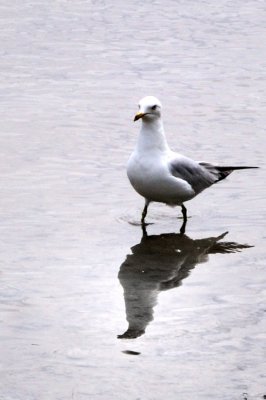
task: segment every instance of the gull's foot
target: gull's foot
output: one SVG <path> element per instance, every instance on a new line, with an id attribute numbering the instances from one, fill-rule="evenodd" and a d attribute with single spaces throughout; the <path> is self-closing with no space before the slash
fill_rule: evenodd
<path id="1" fill-rule="evenodd" d="M 124 334 L 118 335 L 117 336 L 118 339 L 134 339 L 144 334 L 146 330 L 136 329 L 129 328 Z"/>
<path id="2" fill-rule="evenodd" d="M 186 225 L 187 221 L 183 222 L 183 223 L 180 229 L 180 234 L 183 235 L 185 234 Z"/>

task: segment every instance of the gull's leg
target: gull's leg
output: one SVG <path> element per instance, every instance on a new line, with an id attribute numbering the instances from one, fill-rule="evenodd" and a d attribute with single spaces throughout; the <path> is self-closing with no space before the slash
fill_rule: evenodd
<path id="1" fill-rule="evenodd" d="M 141 225 L 142 229 L 142 239 L 149 237 L 148 236 L 146 228 L 146 224 L 143 224 Z"/>
<path id="2" fill-rule="evenodd" d="M 141 224 L 144 225 L 145 225 L 145 216 L 146 218 L 148 208 L 149 202 L 148 200 L 145 200 L 145 205 L 142 213 Z"/>
<path id="3" fill-rule="evenodd" d="M 187 220 L 187 211 L 186 207 L 182 204 L 181 206 L 183 218 L 183 223 L 180 229 L 180 233 L 183 234 L 185 233 L 185 231 Z"/>
<path id="4" fill-rule="evenodd" d="M 187 222 L 187 211 L 186 207 L 182 204 L 181 206 L 183 218 L 184 221 Z"/>

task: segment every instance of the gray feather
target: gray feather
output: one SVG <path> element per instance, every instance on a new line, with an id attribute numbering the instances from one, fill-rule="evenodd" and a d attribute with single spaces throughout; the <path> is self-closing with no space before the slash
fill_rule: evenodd
<path id="1" fill-rule="evenodd" d="M 172 175 L 180 179 L 187 181 L 194 190 L 195 194 L 199 193 L 210 186 L 218 180 L 218 174 L 216 170 L 210 167 L 210 163 L 207 169 L 205 165 L 203 165 L 185 157 L 179 157 L 172 161 L 169 166 L 171 171 Z"/>
<path id="2" fill-rule="evenodd" d="M 194 190 L 195 194 L 199 193 L 213 184 L 219 181 L 224 179 L 235 170 L 255 168 L 258 167 L 232 166 L 224 167 L 216 166 L 210 163 L 202 162 L 197 162 L 185 157 L 181 156 L 170 162 L 169 167 L 172 175 L 180 179 L 187 181 Z"/>

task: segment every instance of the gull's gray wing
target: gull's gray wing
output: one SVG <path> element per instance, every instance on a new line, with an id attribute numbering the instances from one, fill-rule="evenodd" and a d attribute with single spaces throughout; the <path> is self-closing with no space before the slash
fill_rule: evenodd
<path id="1" fill-rule="evenodd" d="M 172 175 L 180 179 L 187 181 L 194 190 L 195 194 L 199 193 L 213 184 L 224 178 L 231 173 L 233 169 L 229 170 L 229 169 L 220 170 L 220 167 L 217 167 L 209 163 L 201 162 L 197 162 L 193 160 L 183 156 L 178 156 L 172 159 L 169 163 L 169 168 Z"/>

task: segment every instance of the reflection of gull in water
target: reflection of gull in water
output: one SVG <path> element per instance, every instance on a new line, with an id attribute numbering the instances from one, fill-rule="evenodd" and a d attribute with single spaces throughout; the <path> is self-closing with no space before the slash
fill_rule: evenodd
<path id="1" fill-rule="evenodd" d="M 126 310 L 127 320 L 129 324 L 127 331 L 123 334 L 118 336 L 118 338 L 135 338 L 144 334 L 147 326 L 153 318 L 153 309 L 157 302 L 157 297 L 160 291 L 169 289 L 180 286 L 182 282 L 189 274 L 192 269 L 199 263 L 203 263 L 208 261 L 208 254 L 220 253 L 232 253 L 251 246 L 247 245 L 243 245 L 233 242 L 221 242 L 227 233 L 226 232 L 216 237 L 211 237 L 203 239 L 194 240 L 185 235 L 171 233 L 158 235 L 148 236 L 144 234 L 140 243 L 131 248 L 132 252 L 121 265 L 118 277 L 124 290 L 124 295 Z"/>

